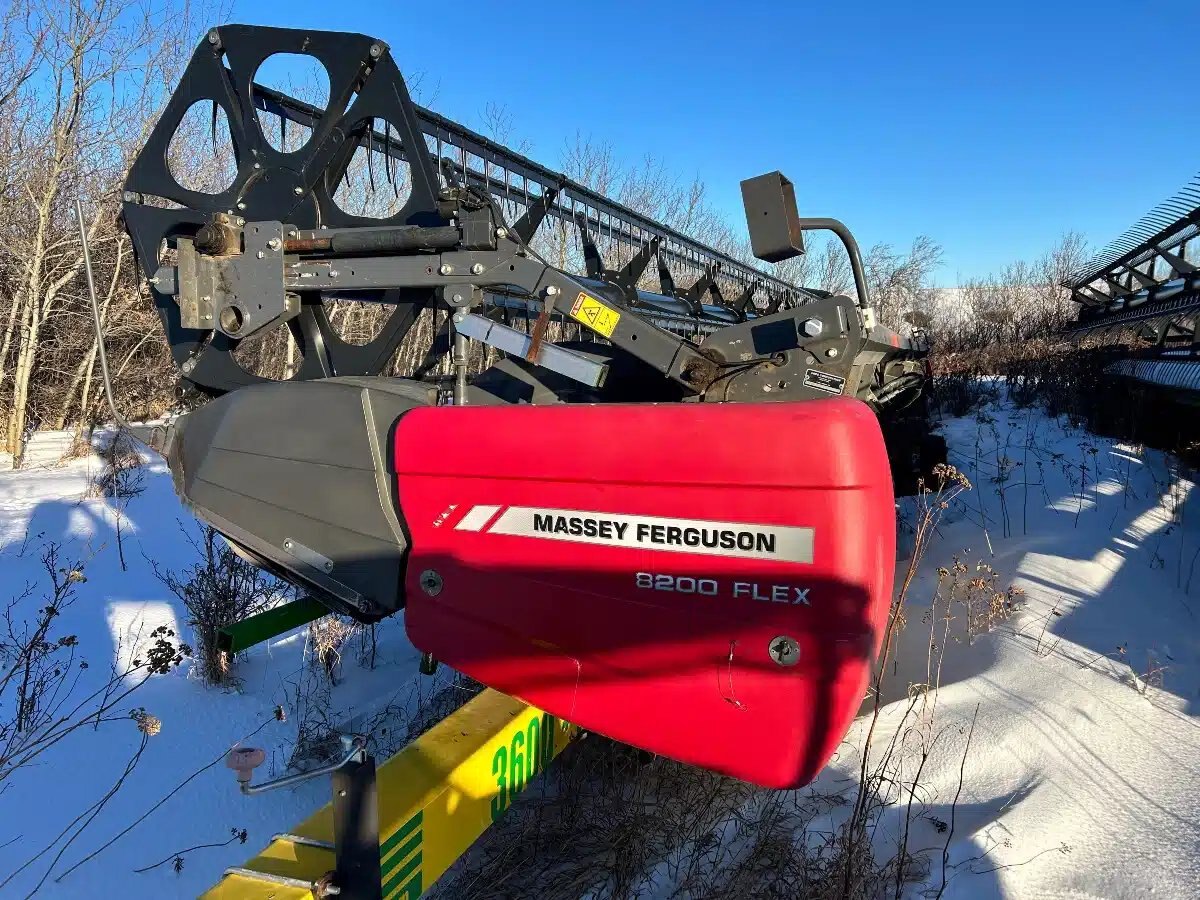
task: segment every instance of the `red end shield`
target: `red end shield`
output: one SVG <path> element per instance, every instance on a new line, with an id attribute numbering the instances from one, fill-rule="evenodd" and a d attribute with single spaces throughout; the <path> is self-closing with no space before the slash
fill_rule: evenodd
<path id="1" fill-rule="evenodd" d="M 878 423 L 867 406 L 840 398 L 806 403 L 513 406 L 417 409 L 401 417 L 395 429 L 394 458 L 400 507 L 413 539 L 406 577 L 408 635 L 416 646 L 484 683 L 576 724 L 649 751 L 774 788 L 807 784 L 825 765 L 859 707 L 887 617 L 895 556 L 895 516 L 889 465 Z"/>

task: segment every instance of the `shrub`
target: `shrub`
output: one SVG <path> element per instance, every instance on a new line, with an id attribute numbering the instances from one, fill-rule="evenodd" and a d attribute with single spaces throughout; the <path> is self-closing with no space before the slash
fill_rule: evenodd
<path id="1" fill-rule="evenodd" d="M 229 682 L 231 663 L 227 653 L 220 649 L 218 639 L 221 630 L 269 607 L 281 598 L 290 598 L 295 590 L 240 557 L 213 528 L 206 526 L 199 538 L 188 534 L 189 542 L 200 557 L 180 573 L 166 571 L 151 563 L 156 575 L 184 604 L 189 614 L 188 623 L 195 631 L 197 658 L 203 678 L 209 685 L 223 685 Z"/>

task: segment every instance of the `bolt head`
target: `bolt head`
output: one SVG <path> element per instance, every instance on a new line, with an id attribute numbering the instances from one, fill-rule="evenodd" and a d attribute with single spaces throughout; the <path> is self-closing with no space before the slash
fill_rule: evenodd
<path id="1" fill-rule="evenodd" d="M 212 45 L 218 44 L 219 40 L 219 35 L 217 30 L 213 29 L 208 32 L 207 38 L 208 42 Z"/>
<path id="2" fill-rule="evenodd" d="M 278 238 L 272 237 L 268 242 L 268 247 L 273 250 L 278 250 L 281 246 L 282 241 Z"/>
<path id="3" fill-rule="evenodd" d="M 238 201 L 237 206 L 238 210 L 245 210 L 246 206 L 245 202 Z"/>
<path id="4" fill-rule="evenodd" d="M 548 285 L 545 291 L 546 295 L 550 297 L 556 296 L 560 293 L 560 289 L 554 285 Z"/>
<path id="5" fill-rule="evenodd" d="M 372 44 L 369 50 L 370 56 L 373 58 L 378 58 L 382 55 L 383 49 L 380 44 L 376 43 L 377 44 Z"/>
<path id="6" fill-rule="evenodd" d="M 237 217 L 235 221 L 238 226 L 244 226 L 246 220 L 242 217 Z"/>
<path id="7" fill-rule="evenodd" d="M 478 275 L 484 273 L 484 266 L 480 263 L 476 263 L 472 265 L 471 270 L 472 274 Z"/>
<path id="8" fill-rule="evenodd" d="M 835 358 L 839 355 L 839 351 L 836 347 L 832 347 L 826 350 L 826 356 L 830 358 Z"/>
<path id="9" fill-rule="evenodd" d="M 798 329 L 802 335 L 810 338 L 819 336 L 823 330 L 823 324 L 820 319 L 810 318 L 799 323 Z"/>
<path id="10" fill-rule="evenodd" d="M 439 269 L 439 274 L 446 276 L 453 274 L 454 270 L 452 265 L 446 264 L 442 264 Z"/>
<path id="11" fill-rule="evenodd" d="M 260 250 L 256 252 L 256 258 L 261 259 L 263 259 L 265 255 L 264 251 Z"/>
<path id="12" fill-rule="evenodd" d="M 503 227 L 496 228 L 495 234 L 498 239 L 502 239 L 507 237 L 508 233 L 507 229 Z"/>
<path id="13" fill-rule="evenodd" d="M 293 193 L 297 196 L 302 196 L 304 192 L 303 188 L 299 186 L 295 186 L 293 189 Z"/>
<path id="14" fill-rule="evenodd" d="M 785 635 L 780 635 L 771 640 L 768 647 L 768 652 L 770 656 L 778 665 L 788 667 L 796 665 L 799 661 L 800 655 L 800 647 L 795 639 Z"/>
<path id="15" fill-rule="evenodd" d="M 422 589 L 428 596 L 435 596 L 439 594 L 443 587 L 443 582 L 442 577 L 435 571 L 430 569 L 422 572 L 419 578 L 419 582 Z"/>
<path id="16" fill-rule="evenodd" d="M 331 269 L 328 274 L 331 279 L 337 278 L 340 274 L 338 270 L 333 270 Z"/>

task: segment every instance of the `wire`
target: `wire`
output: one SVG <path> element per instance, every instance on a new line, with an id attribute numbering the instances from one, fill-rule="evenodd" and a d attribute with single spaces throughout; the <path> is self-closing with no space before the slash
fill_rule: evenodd
<path id="1" fill-rule="evenodd" d="M 161 452 L 162 448 L 136 434 L 129 422 L 120 412 L 116 405 L 113 393 L 104 340 L 101 316 L 92 267 L 87 231 L 80 197 L 78 192 L 75 199 L 76 214 L 80 232 L 84 268 L 93 318 L 94 329 L 103 385 L 109 408 L 118 429 L 153 451 Z M 152 429 L 152 436 L 159 430 Z"/>
<path id="2" fill-rule="evenodd" d="M 97 344 L 97 353 L 100 364 L 102 379 L 109 407 L 118 426 L 128 430 L 130 427 L 128 422 L 117 409 L 114 399 L 103 337 L 101 315 L 94 280 L 86 226 L 80 197 L 77 193 L 75 203 L 82 247 L 83 261 L 93 317 L 93 322 Z"/>

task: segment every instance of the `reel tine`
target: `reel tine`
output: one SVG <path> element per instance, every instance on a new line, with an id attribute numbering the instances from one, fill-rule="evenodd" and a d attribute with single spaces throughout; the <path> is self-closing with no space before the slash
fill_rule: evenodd
<path id="1" fill-rule="evenodd" d="M 375 194 L 376 188 L 373 173 L 373 153 L 374 117 L 370 117 L 367 121 L 367 168 L 371 193 Z"/>
<path id="2" fill-rule="evenodd" d="M 385 173 L 389 182 L 393 187 L 394 196 L 398 199 L 398 193 L 397 174 L 394 170 L 396 162 L 393 157 L 392 149 L 391 130 L 391 125 L 389 121 L 384 119 L 384 129 Z"/>

